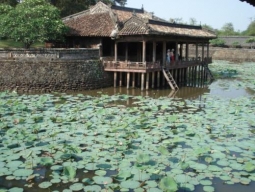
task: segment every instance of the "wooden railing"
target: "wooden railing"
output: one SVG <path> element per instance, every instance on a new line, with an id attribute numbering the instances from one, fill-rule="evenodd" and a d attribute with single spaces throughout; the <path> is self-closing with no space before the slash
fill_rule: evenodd
<path id="1" fill-rule="evenodd" d="M 171 62 L 169 66 L 169 64 L 167 64 L 164 66 L 163 67 L 159 61 L 155 62 L 139 62 L 121 61 L 109 61 L 103 60 L 103 62 L 105 69 L 118 69 L 143 70 L 160 70 L 163 68 L 161 67 L 174 68 L 179 68 L 193 66 L 201 64 L 202 62 L 201 60 L 197 60 L 193 59 L 195 60 L 177 61 Z M 205 58 L 203 62 L 203 63 L 207 63 L 207 64 L 212 62 L 212 58 Z"/>
<path id="2" fill-rule="evenodd" d="M 149 69 L 161 69 L 161 67 L 160 62 L 132 62 L 126 61 L 128 62 L 122 61 L 104 61 L 104 67 L 108 69 L 140 69 L 144 70 Z"/>

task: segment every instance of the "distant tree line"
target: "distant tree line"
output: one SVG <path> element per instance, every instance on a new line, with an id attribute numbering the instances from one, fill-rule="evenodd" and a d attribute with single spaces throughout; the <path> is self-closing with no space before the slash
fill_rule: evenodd
<path id="1" fill-rule="evenodd" d="M 50 3 L 56 7 L 60 10 L 60 16 L 63 17 L 79 12 L 85 10 L 89 8 L 89 6 L 94 5 L 99 1 L 97 0 L 45 0 L 45 1 Z M 104 3 L 107 4 L 124 6 L 127 2 L 127 0 L 100 0 Z M 19 4 L 23 0 L 0 0 L 0 4 L 6 4 L 14 7 Z"/>

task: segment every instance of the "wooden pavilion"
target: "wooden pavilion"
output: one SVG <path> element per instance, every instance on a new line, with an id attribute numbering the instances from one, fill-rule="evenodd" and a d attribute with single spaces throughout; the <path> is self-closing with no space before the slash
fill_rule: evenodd
<path id="1" fill-rule="evenodd" d="M 120 86 L 140 86 L 141 90 L 146 89 L 163 86 L 168 83 L 172 89 L 177 89 L 181 85 L 186 85 L 189 80 L 205 79 L 212 76 L 208 68 L 208 64 L 213 60 L 209 56 L 209 40 L 217 37 L 212 32 L 205 30 L 200 26 L 196 26 L 180 24 L 168 22 L 143 9 L 139 9 L 116 6 L 109 6 L 99 1 L 97 4 L 82 12 L 63 18 L 64 23 L 71 29 L 66 38 L 68 47 L 93 48 L 98 47 L 100 50 L 100 54 L 105 70 L 114 73 L 114 85 L 116 88 L 118 82 Z M 175 61 L 171 61 L 170 64 L 166 61 L 166 54 L 168 49 L 173 50 L 175 56 Z M 195 57 L 189 57 L 189 51 L 191 46 L 195 48 Z M 198 47 L 200 47 L 200 53 Z"/>

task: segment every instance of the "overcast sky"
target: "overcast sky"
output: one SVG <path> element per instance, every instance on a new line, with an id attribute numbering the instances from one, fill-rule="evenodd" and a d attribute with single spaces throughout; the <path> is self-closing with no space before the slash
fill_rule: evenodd
<path id="1" fill-rule="evenodd" d="M 146 11 L 155 13 L 153 14 L 164 19 L 168 20 L 171 18 L 182 18 L 182 21 L 189 24 L 190 22 L 190 18 L 195 18 L 198 24 L 206 24 L 211 26 L 216 29 L 221 29 L 224 24 L 228 23 L 232 23 L 236 31 L 242 31 L 246 30 L 248 26 L 251 21 L 251 19 L 255 20 L 255 8 L 249 4 L 245 2 L 241 2 L 240 0 L 127 0 L 127 4 L 126 7 L 139 8 L 143 6 Z"/>

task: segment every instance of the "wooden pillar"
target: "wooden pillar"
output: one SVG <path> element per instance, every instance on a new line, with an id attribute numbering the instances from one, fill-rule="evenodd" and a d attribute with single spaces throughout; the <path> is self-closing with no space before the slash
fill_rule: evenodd
<path id="1" fill-rule="evenodd" d="M 153 62 L 156 62 L 156 43 L 157 42 L 153 41 Z"/>
<path id="2" fill-rule="evenodd" d="M 209 62 L 209 55 L 210 57 L 209 52 L 209 42 L 207 45 L 207 62 Z"/>
<path id="3" fill-rule="evenodd" d="M 204 61 L 204 43 L 202 43 L 202 61 Z"/>
<path id="4" fill-rule="evenodd" d="M 149 80 L 150 74 L 151 73 L 147 72 L 146 77 L 146 90 L 150 89 L 149 88 Z"/>
<path id="5" fill-rule="evenodd" d="M 116 87 L 117 81 L 117 72 L 114 72 L 114 87 Z"/>
<path id="6" fill-rule="evenodd" d="M 143 92 L 144 88 L 144 78 L 145 74 L 143 72 L 141 75 L 141 89 Z"/>
<path id="7" fill-rule="evenodd" d="M 179 59 L 179 53 L 178 46 L 178 42 L 176 42 L 175 45 L 175 61 L 178 61 Z"/>
<path id="8" fill-rule="evenodd" d="M 196 41 L 196 62 L 198 59 L 198 43 Z"/>
<path id="9" fill-rule="evenodd" d="M 189 45 L 190 44 L 186 43 L 186 51 L 185 56 L 187 61 L 189 58 Z"/>
<path id="10" fill-rule="evenodd" d="M 117 61 L 118 57 L 117 58 L 118 52 L 118 44 L 119 43 L 115 42 L 114 55 L 115 61 Z"/>
<path id="11" fill-rule="evenodd" d="M 126 43 L 125 46 L 125 60 L 127 63 L 128 59 L 128 43 Z"/>
<path id="12" fill-rule="evenodd" d="M 141 82 L 140 84 L 141 80 L 141 75 L 142 74 L 138 73 L 137 85 L 140 86 Z"/>
<path id="13" fill-rule="evenodd" d="M 155 72 L 152 72 L 152 86 L 150 87 L 154 88 L 155 80 Z"/>
<path id="14" fill-rule="evenodd" d="M 180 58 L 182 61 L 183 55 L 183 44 L 181 42 L 180 47 Z"/>
<path id="15" fill-rule="evenodd" d="M 146 62 L 146 42 L 147 41 L 143 40 L 143 49 L 142 62 Z"/>
<path id="16" fill-rule="evenodd" d="M 162 58 L 163 63 L 162 64 L 164 68 L 166 65 L 166 41 L 163 41 L 163 60 Z"/>
<path id="17" fill-rule="evenodd" d="M 130 72 L 128 72 L 127 75 L 127 89 L 129 89 L 130 79 Z"/>
<path id="18" fill-rule="evenodd" d="M 120 88 L 122 85 L 122 76 L 123 76 L 122 72 L 120 72 L 119 83 Z"/>
<path id="19" fill-rule="evenodd" d="M 132 87 L 135 88 L 135 79 L 136 73 L 133 73 L 132 83 Z"/>
<path id="20" fill-rule="evenodd" d="M 159 89 L 160 85 L 160 71 L 158 71 L 157 74 L 157 86 Z"/>

